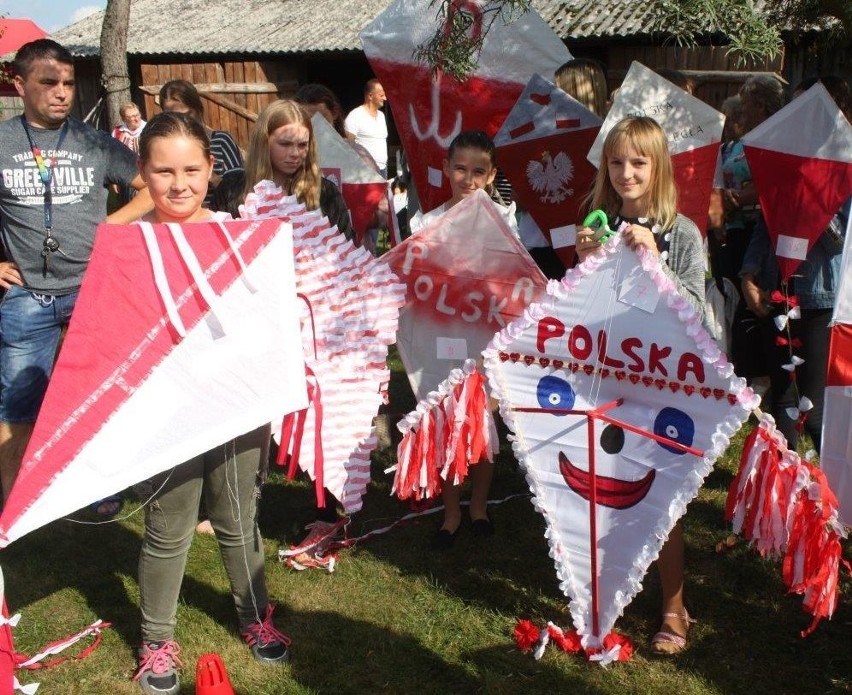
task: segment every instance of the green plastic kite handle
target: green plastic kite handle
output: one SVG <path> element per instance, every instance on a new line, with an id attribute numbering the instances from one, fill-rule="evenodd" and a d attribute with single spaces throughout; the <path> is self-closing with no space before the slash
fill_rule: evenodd
<path id="1" fill-rule="evenodd" d="M 586 227 L 598 230 L 602 230 L 602 234 L 596 236 L 597 242 L 604 243 L 614 232 L 608 227 L 608 218 L 605 212 L 599 208 L 590 212 L 584 219 L 582 225 Z"/>

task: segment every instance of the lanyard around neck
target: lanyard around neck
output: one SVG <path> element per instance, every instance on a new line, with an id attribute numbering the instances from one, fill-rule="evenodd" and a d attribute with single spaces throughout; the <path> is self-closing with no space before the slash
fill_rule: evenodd
<path id="1" fill-rule="evenodd" d="M 44 208 L 45 228 L 48 237 L 52 226 L 52 187 L 53 173 L 56 166 L 56 153 L 52 162 L 46 161 L 40 148 L 35 144 L 23 113 L 20 118 L 36 165 L 38 169 L 40 179 L 44 186 Z M 67 134 L 69 125 L 67 119 L 61 128 L 58 141 L 55 148 L 55 153 L 59 152 Z"/>

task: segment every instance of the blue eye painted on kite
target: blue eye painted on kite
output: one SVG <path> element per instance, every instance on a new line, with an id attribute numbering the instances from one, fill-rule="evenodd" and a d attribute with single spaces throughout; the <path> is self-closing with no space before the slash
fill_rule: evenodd
<path id="1" fill-rule="evenodd" d="M 575 401 L 575 394 L 570 384 L 564 379 L 554 376 L 545 376 L 539 382 L 537 388 L 537 397 L 540 407 L 544 409 L 572 409 Z"/>
<path id="2" fill-rule="evenodd" d="M 667 407 L 661 410 L 655 419 L 653 431 L 657 435 L 667 438 L 685 446 L 691 446 L 694 440 L 695 428 L 694 422 L 691 417 L 677 408 Z M 672 453 L 681 455 L 687 452 L 672 446 L 658 442 L 659 446 Z"/>

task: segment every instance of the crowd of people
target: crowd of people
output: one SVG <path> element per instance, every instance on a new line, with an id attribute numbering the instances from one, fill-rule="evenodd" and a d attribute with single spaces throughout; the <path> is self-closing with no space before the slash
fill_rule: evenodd
<path id="1" fill-rule="evenodd" d="M 376 79 L 365 84 L 364 102 L 344 118 L 339 99 L 324 85 L 304 85 L 292 100 L 276 100 L 260 112 L 244 155 L 230 134 L 205 126 L 203 101 L 193 84 L 181 79 L 164 84 L 159 95 L 160 112 L 144 122 L 138 105 L 126 103 L 112 137 L 70 117 L 74 94 L 74 67 L 69 51 L 44 38 L 22 46 L 15 59 L 15 85 L 24 102 L 24 115 L 0 123 L 0 160 L 4 174 L 0 192 L 0 227 L 4 256 L 0 270 L 0 476 L 5 497 L 11 489 L 42 401 L 63 330 L 71 317 L 99 222 L 185 223 L 237 217 L 239 205 L 259 181 L 270 180 L 310 210 L 319 210 L 348 239 L 355 238 L 341 190 L 321 175 L 311 116 L 318 112 L 381 174 L 387 177 L 388 157 L 384 89 Z M 850 205 L 847 200 L 784 290 L 799 297 L 803 316 L 792 327 L 805 352 L 805 362 L 795 382 L 782 367 L 787 360 L 776 343 L 769 294 L 781 287 L 778 268 L 742 146 L 742 136 L 784 105 L 784 88 L 775 76 L 753 76 L 723 107 L 727 117 L 717 195 L 725 212 L 710 211 L 708 242 L 713 278 L 707 281 L 705 249 L 697 225 L 677 211 L 677 193 L 665 132 L 651 117 L 623 118 L 608 133 L 587 208 L 604 210 L 630 248 L 643 247 L 660 259 L 683 296 L 703 315 L 708 287 L 726 295 L 732 310 L 720 321 L 731 335 L 732 360 L 743 377 L 768 379 L 770 409 L 791 446 L 796 445 L 800 430 L 784 411 L 805 395 L 815 403 L 805 426 L 819 451 L 829 321 Z M 270 664 L 288 660 L 290 639 L 275 627 L 265 582 L 263 547 L 254 512 L 268 459 L 270 428 L 265 426 L 222 444 L 148 481 L 144 532 L 139 565 L 141 632 L 137 678 L 144 693 L 178 693 L 180 649 L 174 638 L 178 598 L 187 556 L 200 513 L 215 534 L 231 584 L 240 632 L 256 658 Z M 517 219 L 508 193 L 495 185 L 500 173 L 494 144 L 484 131 L 460 133 L 448 147 L 443 168 L 452 196 L 439 208 L 409 217 L 414 234 L 477 190 L 486 189 L 498 210 L 549 277 L 560 277 L 566 269 L 528 214 Z M 690 622 L 683 595 L 684 560 L 682 531 L 677 525 L 664 546 L 658 564 L 663 591 L 662 626 L 650 643 L 654 653 L 671 654 L 684 650 Z M 602 117 L 612 98 L 600 65 L 581 58 L 555 70 L 556 84 Z M 286 551 L 304 563 L 318 557 L 347 523 L 328 490 L 305 539 Z M 483 461 L 472 467 L 471 528 L 480 537 L 496 532 L 487 507 L 493 464 Z M 462 525 L 461 488 L 447 484 L 443 492 L 445 511 L 432 545 L 439 550 L 450 547 Z M 92 182 L 55 201 L 53 191 L 60 152 L 70 152 Z M 597 229 L 580 228 L 575 249 L 580 263 L 599 247 Z M 849 86 L 840 78 L 822 80 L 846 116 L 850 116 Z M 130 192 L 122 206 L 106 217 L 109 186 Z M 98 502 L 97 510 L 114 515 L 121 498 Z"/>

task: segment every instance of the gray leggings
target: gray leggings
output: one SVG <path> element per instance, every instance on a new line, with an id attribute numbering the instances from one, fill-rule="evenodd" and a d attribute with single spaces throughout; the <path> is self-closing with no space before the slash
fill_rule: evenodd
<path id="1" fill-rule="evenodd" d="M 139 569 L 143 641 L 173 640 L 176 621 L 177 604 L 188 554 L 198 519 L 198 511 L 202 493 L 210 521 L 215 531 L 235 602 L 240 628 L 263 619 L 268 600 L 264 571 L 263 547 L 256 521 L 257 503 L 267 458 L 270 428 L 265 426 L 215 448 L 147 481 L 144 485 L 150 495 L 157 492 L 146 508 L 145 533 L 140 554 Z"/>

